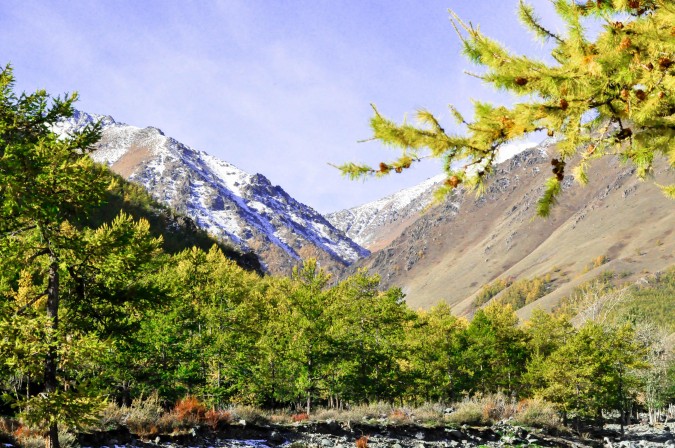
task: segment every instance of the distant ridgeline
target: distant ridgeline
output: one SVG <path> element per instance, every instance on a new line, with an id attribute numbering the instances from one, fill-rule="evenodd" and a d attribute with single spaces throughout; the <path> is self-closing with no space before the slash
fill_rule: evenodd
<path id="1" fill-rule="evenodd" d="M 207 252 L 215 243 L 226 256 L 238 264 L 241 268 L 262 274 L 263 270 L 257 255 L 252 252 L 243 253 L 235 248 L 211 236 L 205 231 L 197 226 L 191 218 L 177 213 L 172 209 L 154 200 L 151 196 L 143 187 L 127 181 L 117 174 L 109 172 L 117 181 L 115 186 L 108 192 L 105 203 L 94 210 L 87 219 L 87 224 L 94 228 L 111 221 L 122 211 L 131 215 L 137 220 L 143 218 L 149 222 L 151 234 L 156 237 L 161 235 L 163 239 L 163 250 L 168 253 L 174 254 L 191 247 L 197 247 Z"/>

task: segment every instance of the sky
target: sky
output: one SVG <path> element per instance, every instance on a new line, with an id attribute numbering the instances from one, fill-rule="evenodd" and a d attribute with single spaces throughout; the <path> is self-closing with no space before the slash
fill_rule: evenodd
<path id="1" fill-rule="evenodd" d="M 545 59 L 548 50 L 519 25 L 516 14 L 517 0 L 146 0 L 1 0 L 0 5 L 0 63 L 13 65 L 17 91 L 47 90 L 51 95 L 79 92 L 78 110 L 111 116 L 117 121 L 141 127 L 153 126 L 185 144 L 218 157 L 250 173 L 260 173 L 300 201 L 324 213 L 360 205 L 418 183 L 441 172 L 441 161 L 427 161 L 402 174 L 364 181 L 349 181 L 330 165 L 351 161 L 375 164 L 395 157 L 397 152 L 376 142 L 358 142 L 370 138 L 369 121 L 374 103 L 382 114 L 399 122 L 422 107 L 437 115 L 446 129 L 454 129 L 447 106 L 453 104 L 470 117 L 472 99 L 507 104 L 514 99 L 492 89 L 464 72 L 476 69 L 461 54 L 460 42 L 450 23 L 448 8 L 512 50 Z M 537 12 L 552 30 L 560 29 L 548 0 L 532 0 Z"/>

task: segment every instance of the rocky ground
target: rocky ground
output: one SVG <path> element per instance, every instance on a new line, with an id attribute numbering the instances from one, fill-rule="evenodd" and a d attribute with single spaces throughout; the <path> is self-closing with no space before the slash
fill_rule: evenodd
<path id="1" fill-rule="evenodd" d="M 463 426 L 459 428 L 439 427 L 430 428 L 413 425 L 389 426 L 378 426 L 362 424 L 345 424 L 329 421 L 320 423 L 301 423 L 290 425 L 264 425 L 238 424 L 228 426 L 217 432 L 197 430 L 178 436 L 159 436 L 146 440 L 141 440 L 122 430 L 81 436 L 82 447 L 135 448 L 163 447 L 168 448 L 196 448 L 245 447 L 268 448 L 284 447 L 295 448 L 346 448 L 350 447 L 367 448 L 503 447 L 518 446 L 551 447 L 675 447 L 675 436 L 666 425 L 655 427 L 644 425 L 631 425 L 621 437 L 618 425 L 607 425 L 604 430 L 577 434 L 565 432 L 546 432 L 509 425 L 505 422 L 482 428 Z"/>

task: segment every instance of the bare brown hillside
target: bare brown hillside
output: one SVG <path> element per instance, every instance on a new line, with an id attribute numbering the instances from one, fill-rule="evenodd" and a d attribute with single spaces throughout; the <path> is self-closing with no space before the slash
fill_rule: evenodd
<path id="1" fill-rule="evenodd" d="M 628 281 L 675 264 L 675 202 L 666 198 L 652 182 L 642 182 L 636 179 L 631 168 L 610 157 L 597 161 L 590 173 L 590 184 L 582 188 L 568 175 L 564 181 L 564 193 L 549 219 L 535 217 L 536 204 L 546 178 L 550 175 L 550 156 L 540 149 L 533 148 L 501 164 L 489 182 L 487 193 L 481 198 L 459 191 L 445 202 L 422 215 L 389 245 L 360 263 L 381 275 L 385 284 L 402 286 L 410 306 L 426 308 L 441 301 L 447 301 L 458 315 L 472 312 L 472 297 L 481 286 L 500 276 L 530 277 L 554 271 L 555 291 L 518 312 L 525 318 L 535 306 L 552 307 L 575 286 L 607 269 L 619 272 Z M 657 166 L 655 177 L 663 183 L 672 182 L 673 172 L 666 172 L 666 163 Z M 603 254 L 609 261 L 600 267 L 592 268 L 593 259 Z"/>

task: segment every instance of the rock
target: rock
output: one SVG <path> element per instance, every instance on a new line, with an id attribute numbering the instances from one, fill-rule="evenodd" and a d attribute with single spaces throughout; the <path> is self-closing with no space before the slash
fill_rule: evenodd
<path id="1" fill-rule="evenodd" d="M 277 431 L 272 431 L 269 436 L 268 441 L 272 443 L 273 444 L 281 444 L 285 441 L 283 436 Z"/>
<path id="2" fill-rule="evenodd" d="M 402 445 L 398 444 L 400 443 L 396 443 L 390 448 L 403 448 Z"/>
<path id="3" fill-rule="evenodd" d="M 246 421 L 244 419 L 240 419 L 238 422 L 238 424 L 242 426 L 246 426 Z"/>
<path id="4" fill-rule="evenodd" d="M 450 436 L 455 438 L 460 439 L 464 437 L 464 433 L 456 429 L 450 430 L 451 429 L 446 429 L 446 433 Z"/>
<path id="5" fill-rule="evenodd" d="M 455 412 L 455 408 L 453 407 L 449 407 L 444 409 L 444 414 L 449 414 Z"/>
<path id="6" fill-rule="evenodd" d="M 334 445 L 333 441 L 329 439 L 321 439 L 320 444 L 324 447 L 333 447 Z"/>

